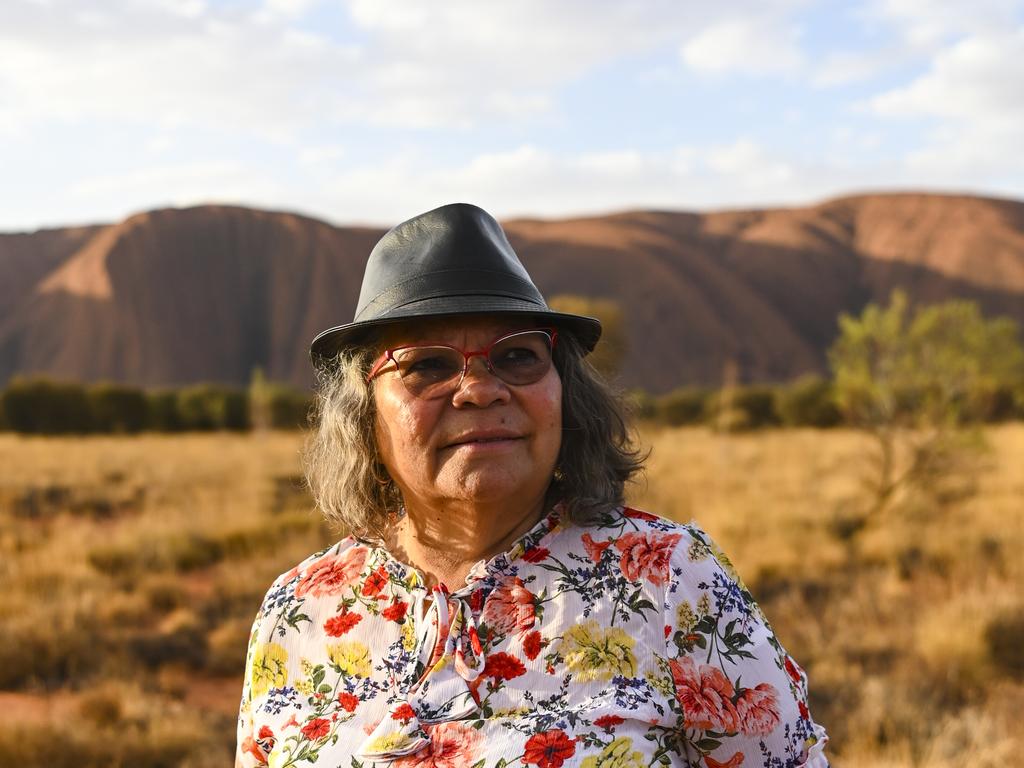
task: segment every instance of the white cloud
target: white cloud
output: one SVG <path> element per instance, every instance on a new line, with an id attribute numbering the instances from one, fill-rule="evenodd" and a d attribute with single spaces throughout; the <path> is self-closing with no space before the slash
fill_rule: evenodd
<path id="1" fill-rule="evenodd" d="M 685 62 L 696 70 L 709 73 L 725 73 L 736 72 L 753 75 L 764 75 L 796 72 L 804 65 L 804 59 L 799 46 L 799 33 L 794 25 L 785 23 L 785 19 L 767 17 L 735 17 L 711 25 L 682 45 L 681 54 Z"/>
<path id="2" fill-rule="evenodd" d="M 856 52 L 837 52 L 829 54 L 816 68 L 812 80 L 813 84 L 822 87 L 837 86 L 869 79 L 897 61 L 898 57 L 877 51 L 860 51 Z"/>
<path id="3" fill-rule="evenodd" d="M 929 170 L 939 174 L 993 172 L 999 173 L 1024 172 L 1024 154 L 1019 147 L 1024 133 L 1024 69 L 1019 65 L 1024 49 L 1024 26 L 996 33 L 972 35 L 942 50 L 936 55 L 928 72 L 905 86 L 879 95 L 870 103 L 876 113 L 885 117 L 939 119 L 937 126 L 927 136 L 923 145 L 908 156 L 908 164 L 919 170 Z"/>
<path id="4" fill-rule="evenodd" d="M 381 164 L 350 169 L 333 178 L 303 204 L 308 209 L 337 222 L 370 222 L 390 225 L 422 210 L 457 200 L 475 202 L 502 217 L 527 216 L 562 216 L 645 208 L 678 209 L 764 205 L 769 198 L 774 205 L 808 203 L 849 189 L 881 186 L 869 181 L 879 170 L 866 166 L 825 165 L 778 155 L 748 139 L 702 147 L 683 145 L 662 151 L 644 151 L 634 148 L 598 153 L 554 153 L 529 144 L 507 150 L 482 154 L 460 164 L 449 166 L 432 165 L 422 159 L 422 153 L 410 151 Z"/>
<path id="5" fill-rule="evenodd" d="M 737 6 L 719 7 L 664 0 L 625 0 L 597 3 L 587 0 L 494 0 L 483 7 L 475 0 L 425 4 L 418 0 L 347 0 L 354 34 L 332 39 L 333 30 L 311 30 L 300 23 L 323 0 L 265 0 L 257 9 L 189 0 L 115 0 L 84 8 L 74 0 L 60 0 L 45 6 L 16 1 L 0 32 L 0 98 L 8 107 L 7 128 L 25 129 L 50 121 L 176 121 L 285 139 L 325 119 L 340 123 L 355 121 L 404 127 L 473 127 L 488 119 L 521 120 L 554 110 L 559 90 L 587 73 L 627 57 L 676 48 L 686 39 L 695 64 L 718 71 L 749 66 L 760 72 L 790 71 L 800 60 L 788 0 L 763 7 L 748 0 Z M 757 9 L 757 30 L 746 20 L 749 9 Z"/>
<path id="6" fill-rule="evenodd" d="M 70 185 L 67 191 L 69 199 L 76 201 L 101 204 L 114 200 L 143 200 L 160 201 L 156 204 L 189 205 L 212 201 L 235 201 L 259 199 L 270 200 L 283 191 L 280 186 L 252 169 L 232 162 L 220 161 L 154 166 L 120 174 L 106 174 L 80 180 Z"/>
<path id="7" fill-rule="evenodd" d="M 869 19 L 877 19 L 895 27 L 904 44 L 920 50 L 935 50 L 960 37 L 971 34 L 995 32 L 1016 25 L 1019 21 L 1021 8 L 1019 0 L 973 0 L 967 3 L 960 0 L 870 0 L 863 15 Z"/>
<path id="8" fill-rule="evenodd" d="M 223 14 L 218 15 L 199 4 L 164 3 L 159 5 L 122 2 L 103 6 L 109 23 L 85 29 L 65 5 L 48 9 L 21 5 L 0 31 L 0 58 L 6 62 L 0 73 L 0 96 L 14 116 L 8 129 L 32 130 L 32 126 L 57 122 L 101 121 L 106 123 L 167 124 L 186 123 L 279 138 L 288 135 L 317 117 L 314 104 L 305 99 L 308 89 L 324 94 L 334 90 L 326 73 L 343 71 L 359 58 L 357 53 L 343 46 L 315 45 L 312 36 L 284 28 L 269 29 Z"/>
<path id="9" fill-rule="evenodd" d="M 317 146 L 305 147 L 299 152 L 298 159 L 300 165 L 312 168 L 327 166 L 333 167 L 337 161 L 345 157 L 347 153 L 343 146 L 335 145 L 328 145 L 324 146 Z"/>

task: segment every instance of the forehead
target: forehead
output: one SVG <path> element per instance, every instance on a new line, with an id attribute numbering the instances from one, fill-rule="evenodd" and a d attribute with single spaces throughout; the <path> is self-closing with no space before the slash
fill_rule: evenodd
<path id="1" fill-rule="evenodd" d="M 383 329 L 378 341 L 382 348 L 393 348 L 399 346 L 432 342 L 457 346 L 470 344 L 483 345 L 501 336 L 515 331 L 538 327 L 539 323 L 526 317 L 518 316 L 473 315 L 442 318 L 431 318 L 392 325 Z"/>

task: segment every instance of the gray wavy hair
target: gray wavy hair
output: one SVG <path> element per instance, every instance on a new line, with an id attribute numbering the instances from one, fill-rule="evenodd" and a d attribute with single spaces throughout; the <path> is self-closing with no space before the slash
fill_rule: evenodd
<path id="1" fill-rule="evenodd" d="M 317 394 L 312 413 L 313 426 L 303 450 L 303 464 L 308 485 L 323 516 L 339 530 L 367 539 L 382 541 L 402 508 L 402 498 L 381 460 L 374 429 L 376 414 L 373 382 L 365 381 L 371 365 L 381 350 L 371 345 L 341 351 L 337 356 L 317 369 Z M 586 359 L 584 350 L 570 333 L 561 332 L 555 349 L 553 361 L 562 383 L 562 442 L 547 499 L 547 507 L 561 501 L 569 519 L 585 525 L 601 514 L 623 503 L 625 483 L 641 471 L 647 454 L 640 449 L 628 424 L 622 399 L 612 391 Z"/>

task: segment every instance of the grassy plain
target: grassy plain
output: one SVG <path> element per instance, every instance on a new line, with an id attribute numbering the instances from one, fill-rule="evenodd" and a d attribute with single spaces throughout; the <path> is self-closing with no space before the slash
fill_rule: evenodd
<path id="1" fill-rule="evenodd" d="M 205 768 L 230 764 L 243 658 L 249 625 L 265 588 L 276 575 L 337 537 L 314 516 L 299 479 L 300 434 L 34 438 L 0 435 L 0 709 L 4 714 L 0 751 L 4 763 L 23 767 L 108 766 Z M 990 452 L 974 479 L 973 492 L 905 500 L 899 511 L 864 525 L 857 516 L 866 437 L 850 431 L 784 430 L 725 436 L 702 429 L 645 428 L 642 438 L 653 449 L 646 481 L 630 490 L 634 504 L 680 520 L 696 519 L 729 554 L 789 649 L 810 673 L 813 714 L 831 733 L 830 753 L 836 766 L 1004 766 L 1024 752 L 1019 720 L 1024 700 L 1024 424 L 989 429 Z"/>

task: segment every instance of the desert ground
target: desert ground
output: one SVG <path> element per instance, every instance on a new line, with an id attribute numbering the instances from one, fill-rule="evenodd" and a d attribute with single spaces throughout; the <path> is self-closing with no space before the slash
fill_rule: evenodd
<path id="1" fill-rule="evenodd" d="M 104 766 L 213 768 L 230 764 L 247 633 L 264 591 L 276 575 L 341 536 L 319 520 L 301 483 L 299 432 L 37 439 L 0 434 L 0 706 L 6 726 L 0 731 L 0 751 L 5 765 L 90 768 Z M 1024 752 L 1019 720 L 1024 701 L 1024 424 L 988 428 L 988 452 L 961 483 L 904 497 L 893 509 L 865 520 L 862 515 L 869 440 L 855 431 L 776 430 L 730 436 L 701 429 L 642 428 L 641 439 L 652 451 L 646 479 L 630 489 L 630 503 L 665 516 L 702 525 L 729 555 L 789 650 L 809 672 L 814 717 L 830 731 L 830 756 L 835 766 L 1005 766 Z"/>

